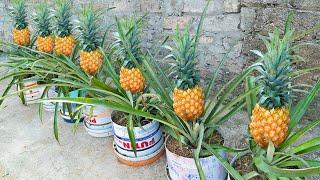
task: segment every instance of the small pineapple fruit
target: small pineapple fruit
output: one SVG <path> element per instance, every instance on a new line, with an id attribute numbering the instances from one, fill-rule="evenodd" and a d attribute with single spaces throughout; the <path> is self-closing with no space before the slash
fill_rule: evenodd
<path id="1" fill-rule="evenodd" d="M 36 45 L 38 50 L 42 52 L 48 53 L 52 53 L 52 52 L 54 48 L 54 38 L 51 31 L 50 20 L 51 20 L 51 16 L 49 12 L 49 8 L 46 2 L 42 3 L 40 3 L 37 7 L 37 12 L 36 12 L 34 20 L 37 26 L 38 34 L 38 36 L 36 40 Z"/>
<path id="2" fill-rule="evenodd" d="M 72 34 L 71 29 L 72 31 L 71 16 L 71 1 L 69 0 L 56 0 L 55 18 L 56 22 L 56 31 L 55 46 L 55 50 L 56 54 L 60 55 L 61 54 L 68 56 L 70 56 L 75 48 L 76 42 L 75 38 Z"/>
<path id="3" fill-rule="evenodd" d="M 182 120 L 189 121 L 194 121 L 200 117 L 201 117 L 204 111 L 204 106 L 205 102 L 204 97 L 204 93 L 202 87 L 199 85 L 200 81 L 199 71 L 195 67 L 197 63 L 196 59 L 195 48 L 196 44 L 195 37 L 197 36 L 191 37 L 189 27 L 185 29 L 185 30 L 182 34 L 177 26 L 175 35 L 173 39 L 175 46 L 170 48 L 172 52 L 171 56 L 175 60 L 174 67 L 174 73 L 176 76 L 176 86 L 173 92 L 173 107 L 175 112 Z"/>
<path id="4" fill-rule="evenodd" d="M 25 0 L 14 0 L 11 8 L 10 9 L 10 16 L 12 16 L 13 17 L 15 22 L 13 32 L 13 41 L 18 45 L 24 46 L 28 46 L 30 43 L 30 31 L 28 27 L 28 22 L 27 24 L 26 17 L 27 17 L 26 12 Z"/>
<path id="5" fill-rule="evenodd" d="M 86 6 L 83 6 L 80 15 L 80 23 L 78 27 L 78 28 L 80 32 L 80 37 L 82 48 L 80 52 L 80 65 L 82 69 L 86 72 L 91 75 L 93 75 L 97 73 L 101 67 L 103 62 L 103 56 L 99 48 L 100 43 L 101 39 L 99 36 L 99 30 L 101 25 L 99 13 L 95 11 L 92 5 L 93 4 L 90 4 Z"/>
<path id="6" fill-rule="evenodd" d="M 145 79 L 142 73 L 135 65 L 133 61 L 129 56 L 125 49 L 124 44 L 124 38 L 123 40 L 117 31 L 115 35 L 116 40 L 115 45 L 119 54 L 120 58 L 123 62 L 122 66 L 120 70 L 120 85 L 125 91 L 129 91 L 134 94 L 138 93 L 143 91 L 145 87 Z M 137 20 L 131 17 L 132 18 L 126 18 L 119 20 L 118 27 L 118 31 L 122 29 L 122 30 L 126 36 L 130 49 L 130 50 L 134 57 L 139 63 L 141 60 L 141 53 L 139 36 L 140 34 L 140 25 L 141 21 L 137 21 Z"/>
<path id="7" fill-rule="evenodd" d="M 259 100 L 252 112 L 251 121 L 249 127 L 251 135 L 257 144 L 264 148 L 268 146 L 269 142 L 271 142 L 277 147 L 284 141 L 287 135 L 289 120 L 290 122 L 290 115 L 288 105 L 291 98 L 291 81 L 290 72 L 292 71 L 291 64 L 291 60 L 289 47 L 291 31 L 287 32 L 282 40 L 280 37 L 279 32 L 277 29 L 270 37 L 270 40 L 265 40 L 268 51 L 260 58 L 264 61 L 259 69 L 262 78 L 258 81 L 262 85 L 258 95 L 259 96 Z"/>

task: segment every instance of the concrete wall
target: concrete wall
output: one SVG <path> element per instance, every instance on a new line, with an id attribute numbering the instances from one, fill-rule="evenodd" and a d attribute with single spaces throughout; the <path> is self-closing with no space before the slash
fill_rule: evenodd
<path id="1" fill-rule="evenodd" d="M 231 54 L 226 66 L 223 69 L 223 75 L 219 83 L 227 82 L 233 75 L 238 73 L 255 58 L 249 51 L 251 49 L 264 48 L 257 34 L 265 35 L 276 26 L 282 27 L 289 11 L 294 11 L 296 15 L 294 19 L 294 28 L 299 31 L 305 30 L 320 22 L 320 0 L 215 0 L 209 7 L 207 16 L 204 23 L 204 30 L 203 35 L 200 41 L 201 43 L 199 54 L 200 66 L 201 72 L 204 77 L 213 71 L 219 60 L 226 52 L 233 43 L 235 47 Z M 106 25 L 112 23 L 115 15 L 120 16 L 136 14 L 137 15 L 148 13 L 143 35 L 144 45 L 149 47 L 171 33 L 177 22 L 182 29 L 188 22 L 194 20 L 197 23 L 207 0 L 93 0 L 96 6 L 107 8 L 108 7 L 117 7 L 111 11 L 105 13 L 104 21 Z M 6 15 L 7 13 L 5 9 L 9 4 L 9 0 L 1 0 L 0 5 L 0 37 L 6 39 L 10 39 L 10 20 Z M 316 47 L 309 47 L 302 50 L 298 53 L 306 58 L 308 62 L 301 65 L 304 66 L 320 65 L 320 54 Z M 320 39 L 319 31 L 308 36 L 301 40 L 310 40 L 315 41 Z M 320 77 L 319 74 L 307 75 L 308 82 L 313 82 Z M 74 0 L 75 11 L 81 4 L 89 1 L 83 0 Z M 41 0 L 26 0 L 31 6 Z M 193 28 L 195 30 L 195 22 Z"/>

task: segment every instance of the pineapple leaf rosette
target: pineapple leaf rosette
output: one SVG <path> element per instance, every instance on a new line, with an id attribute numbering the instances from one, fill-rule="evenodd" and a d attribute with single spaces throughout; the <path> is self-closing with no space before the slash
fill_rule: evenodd
<path id="1" fill-rule="evenodd" d="M 267 49 L 265 53 L 256 50 L 252 51 L 259 56 L 256 69 L 260 75 L 256 77 L 249 77 L 247 81 L 247 91 L 256 86 L 260 86 L 257 92 L 248 96 L 247 101 L 248 112 L 251 117 L 251 121 L 249 127 L 249 131 L 252 138 L 249 139 L 250 151 L 236 161 L 235 164 L 239 164 L 244 157 L 249 158 L 251 172 L 240 171 L 245 177 L 265 179 L 300 179 L 307 176 L 313 176 L 320 175 L 320 161 L 315 159 L 309 159 L 305 156 L 319 151 L 320 138 L 314 137 L 302 141 L 303 136 L 320 124 L 320 118 L 307 123 L 300 122 L 312 101 L 320 91 L 320 80 L 316 82 L 299 102 L 295 103 L 292 102 L 294 92 L 302 92 L 294 84 L 294 79 L 302 73 L 307 72 L 304 70 L 300 71 L 293 69 L 293 64 L 295 57 L 293 53 L 301 44 L 294 44 L 293 30 L 291 28 L 291 23 L 292 15 L 289 15 L 284 33 L 282 38 L 278 29 L 269 34 L 269 38 L 261 37 Z"/>

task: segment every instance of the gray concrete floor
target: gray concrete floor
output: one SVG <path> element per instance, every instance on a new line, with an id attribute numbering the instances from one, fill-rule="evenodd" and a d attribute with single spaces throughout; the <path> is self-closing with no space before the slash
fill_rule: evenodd
<path id="1" fill-rule="evenodd" d="M 166 179 L 165 174 L 165 156 L 153 164 L 145 167 L 129 167 L 118 162 L 112 148 L 112 137 L 106 138 L 93 138 L 86 133 L 84 127 L 80 126 L 76 134 L 72 132 L 73 126 L 65 123 L 60 120 L 59 123 L 60 145 L 55 140 L 53 134 L 53 114 L 45 112 L 43 122 L 39 121 L 38 110 L 38 106 L 34 105 L 28 106 L 23 106 L 16 95 L 5 101 L 0 108 L 0 179 L 110 179 L 114 180 L 121 179 L 136 179 L 143 180 Z M 246 114 L 242 112 L 238 114 L 221 128 L 222 133 L 228 146 L 237 147 L 244 146 L 248 121 Z M 313 129 L 313 132 L 305 138 L 315 135 L 320 136 L 320 127 Z M 6 83 L 4 82 L 0 84 L 0 92 L 2 93 L 5 87 Z M 320 158 L 318 154 L 312 158 Z"/>

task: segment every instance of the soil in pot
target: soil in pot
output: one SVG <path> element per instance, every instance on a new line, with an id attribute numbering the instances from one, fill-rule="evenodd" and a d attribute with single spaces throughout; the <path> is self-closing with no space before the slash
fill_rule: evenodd
<path id="1" fill-rule="evenodd" d="M 126 126 L 127 124 L 127 116 L 128 114 L 123 112 L 115 111 L 114 110 L 111 116 L 112 116 L 112 121 L 118 125 L 122 126 Z M 143 126 L 150 123 L 151 122 L 153 121 L 151 120 L 149 120 L 142 117 L 138 117 L 141 118 L 140 123 L 141 126 Z M 139 127 L 139 124 L 134 123 L 134 127 Z"/>
<path id="2" fill-rule="evenodd" d="M 252 156 L 249 154 L 247 154 L 237 159 L 234 163 L 234 168 L 242 175 L 244 175 L 253 171 L 255 171 L 255 170 L 252 165 L 253 164 L 252 160 L 253 162 Z M 251 180 L 264 180 L 264 178 L 259 176 L 257 176 L 250 179 Z M 231 177 L 232 180 L 234 180 L 235 179 Z"/>
<path id="3" fill-rule="evenodd" d="M 194 148 L 178 142 L 177 140 L 170 136 L 169 136 L 166 142 L 166 146 L 169 151 L 180 156 L 186 157 L 189 158 L 193 158 L 192 151 Z M 212 135 L 212 137 L 205 143 L 212 144 L 218 144 L 223 145 L 224 141 L 222 135 L 217 131 L 215 131 Z"/>

